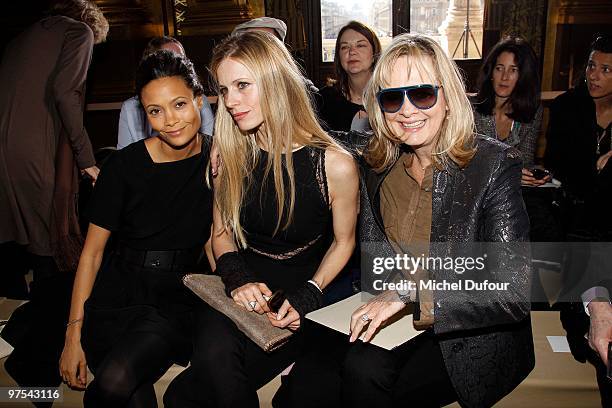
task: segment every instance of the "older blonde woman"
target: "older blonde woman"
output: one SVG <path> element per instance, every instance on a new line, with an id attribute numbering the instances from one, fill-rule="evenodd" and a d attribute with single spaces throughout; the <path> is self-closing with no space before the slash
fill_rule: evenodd
<path id="1" fill-rule="evenodd" d="M 475 136 L 473 116 L 457 67 L 434 41 L 424 36 L 407 34 L 397 37 L 382 55 L 365 94 L 365 104 L 373 129 L 373 135 L 354 133 L 337 135 L 355 148 L 362 166 L 361 226 L 363 286 L 373 291 L 372 283 L 379 278 L 388 281 L 399 278 L 373 274 L 374 258 L 411 255 L 417 247 L 419 257 L 458 259 L 467 253 L 476 256 L 481 243 L 488 243 L 483 270 L 462 275 L 476 280 L 503 283 L 506 291 L 429 290 L 418 283 L 432 281 L 452 283 L 462 282 L 461 270 L 434 265 L 406 277 L 416 283 L 415 289 L 384 291 L 354 312 L 350 322 L 350 347 L 345 351 L 347 341 L 323 344 L 295 364 L 286 390 L 287 405 L 302 406 L 439 406 L 458 401 L 464 406 L 482 407 L 492 405 L 519 384 L 534 366 L 534 358 L 529 313 L 530 272 L 528 258 L 520 250 L 528 235 L 528 220 L 520 194 L 521 163 L 520 152 L 493 139 Z M 377 329 L 388 320 L 396 317 L 409 304 L 415 304 L 415 326 L 424 332 L 390 352 L 369 344 Z"/>

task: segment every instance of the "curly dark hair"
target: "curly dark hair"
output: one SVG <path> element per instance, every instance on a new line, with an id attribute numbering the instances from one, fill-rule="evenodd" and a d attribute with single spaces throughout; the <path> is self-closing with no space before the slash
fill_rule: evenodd
<path id="1" fill-rule="evenodd" d="M 136 72 L 136 92 L 139 98 L 144 87 L 150 82 L 156 79 L 179 76 L 193 92 L 194 96 L 198 96 L 204 93 L 203 87 L 196 73 L 192 62 L 185 57 L 167 50 L 158 50 L 148 55 L 142 59 Z"/>
<path id="2" fill-rule="evenodd" d="M 109 24 L 99 7 L 91 0 L 53 0 L 49 10 L 49 15 L 63 15 L 84 23 L 91 28 L 94 35 L 94 43 L 98 44 L 105 41 L 109 28 Z"/>
<path id="3" fill-rule="evenodd" d="M 510 104 L 511 112 L 507 116 L 519 122 L 527 123 L 532 121 L 540 105 L 540 80 L 537 63 L 537 58 L 533 49 L 524 39 L 517 37 L 507 37 L 498 42 L 488 54 L 481 68 L 479 80 L 478 93 L 475 99 L 475 109 L 483 115 L 491 115 L 495 106 L 495 95 L 492 80 L 493 71 L 497 62 L 498 57 L 505 51 L 513 54 L 518 67 L 519 77 L 512 93 L 506 103 Z"/>

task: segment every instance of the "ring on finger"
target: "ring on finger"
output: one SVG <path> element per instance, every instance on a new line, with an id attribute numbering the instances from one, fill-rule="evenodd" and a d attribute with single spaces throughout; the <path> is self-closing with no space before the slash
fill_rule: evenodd
<path id="1" fill-rule="evenodd" d="M 367 321 L 371 320 L 367 313 L 361 316 L 361 320 L 364 322 L 369 322 Z"/>
<path id="2" fill-rule="evenodd" d="M 251 310 L 254 310 L 257 304 L 257 302 L 255 301 L 251 301 L 250 300 L 249 305 L 251 308 Z"/>

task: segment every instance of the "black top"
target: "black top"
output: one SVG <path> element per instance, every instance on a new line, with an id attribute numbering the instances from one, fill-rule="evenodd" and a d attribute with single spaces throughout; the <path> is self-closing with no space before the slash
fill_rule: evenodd
<path id="1" fill-rule="evenodd" d="M 124 245 L 134 249 L 161 250 L 188 249 L 198 246 L 203 247 L 209 236 L 212 219 L 212 193 L 206 186 L 204 173 L 209 154 L 209 142 L 203 142 L 202 152 L 184 160 L 162 163 L 154 163 L 142 140 L 114 153 L 105 164 L 96 183 L 91 202 L 91 223 L 114 232 Z"/>
<path id="2" fill-rule="evenodd" d="M 138 250 L 167 250 L 203 248 L 210 235 L 212 220 L 212 192 L 205 184 L 205 170 L 210 148 L 209 139 L 204 139 L 200 153 L 186 159 L 168 163 L 154 163 L 146 148 L 144 139 L 112 154 L 102 168 L 92 196 L 91 223 L 113 232 L 113 238 L 118 238 L 122 246 Z M 172 344 L 176 354 L 172 359 L 185 365 L 191 352 L 191 335 L 194 324 L 192 317 L 193 307 L 201 301 L 182 284 L 182 276 L 191 270 L 159 268 L 137 264 L 123 258 L 113 245 L 107 247 L 91 295 L 85 305 L 85 316 L 82 339 L 89 363 L 96 367 L 102 360 L 110 348 L 130 330 L 161 336 Z"/>
<path id="3" fill-rule="evenodd" d="M 598 173 L 596 167 L 597 158 L 608 152 L 611 147 L 611 124 L 605 130 L 598 126 L 596 118 L 595 105 L 584 84 L 557 97 L 551 104 L 545 161 L 546 167 L 552 171 L 555 177 L 561 181 L 565 189 L 582 199 L 591 193 L 600 179 L 610 172 L 610 162 L 602 172 Z M 599 138 L 599 154 L 596 153 Z"/>
<path id="4" fill-rule="evenodd" d="M 545 164 L 562 183 L 562 187 L 574 204 L 583 205 L 572 220 L 571 230 L 581 230 L 588 229 L 601 239 L 608 240 L 612 231 L 612 221 L 607 215 L 612 204 L 612 161 L 608 163 L 599 173 L 596 168 L 597 158 L 611 150 L 612 144 L 611 136 L 612 125 L 608 124 L 606 130 L 597 125 L 594 100 L 590 97 L 585 83 L 555 98 L 551 105 Z"/>
<path id="5" fill-rule="evenodd" d="M 282 230 L 283 222 L 278 232 L 274 233 L 279 216 L 276 204 L 276 195 L 272 170 L 264 179 L 268 153 L 262 150 L 246 194 L 246 199 L 241 211 L 241 223 L 245 232 L 249 247 L 243 254 L 251 271 L 260 281 L 265 283 L 273 290 L 280 288 L 291 290 L 299 286 L 314 275 L 329 244 L 328 234 L 331 217 L 324 163 L 325 155 L 323 150 L 309 147 L 305 147 L 293 153 L 293 162 L 295 178 L 295 201 L 292 222 L 286 230 Z M 285 171 L 285 192 L 289 194 L 289 180 Z"/>
<path id="6" fill-rule="evenodd" d="M 328 86 L 321 89 L 319 98 L 317 100 L 319 117 L 322 122 L 322 126 L 327 130 L 342 131 L 347 131 L 351 130 L 351 125 L 354 117 L 360 110 L 364 110 L 363 106 L 353 103 L 343 96 L 335 87 Z"/>

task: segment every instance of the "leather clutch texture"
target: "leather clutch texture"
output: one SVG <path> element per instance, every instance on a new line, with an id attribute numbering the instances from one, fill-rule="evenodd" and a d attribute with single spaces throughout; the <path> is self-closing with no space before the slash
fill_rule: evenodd
<path id="1" fill-rule="evenodd" d="M 212 307 L 225 315 L 232 320 L 243 333 L 266 352 L 272 352 L 287 342 L 293 333 L 288 329 L 283 329 L 272 326 L 266 316 L 247 311 L 242 307 L 238 305 L 229 297 L 225 293 L 225 288 L 221 278 L 217 275 L 189 274 L 183 278 L 184 284 L 203 300 Z"/>

